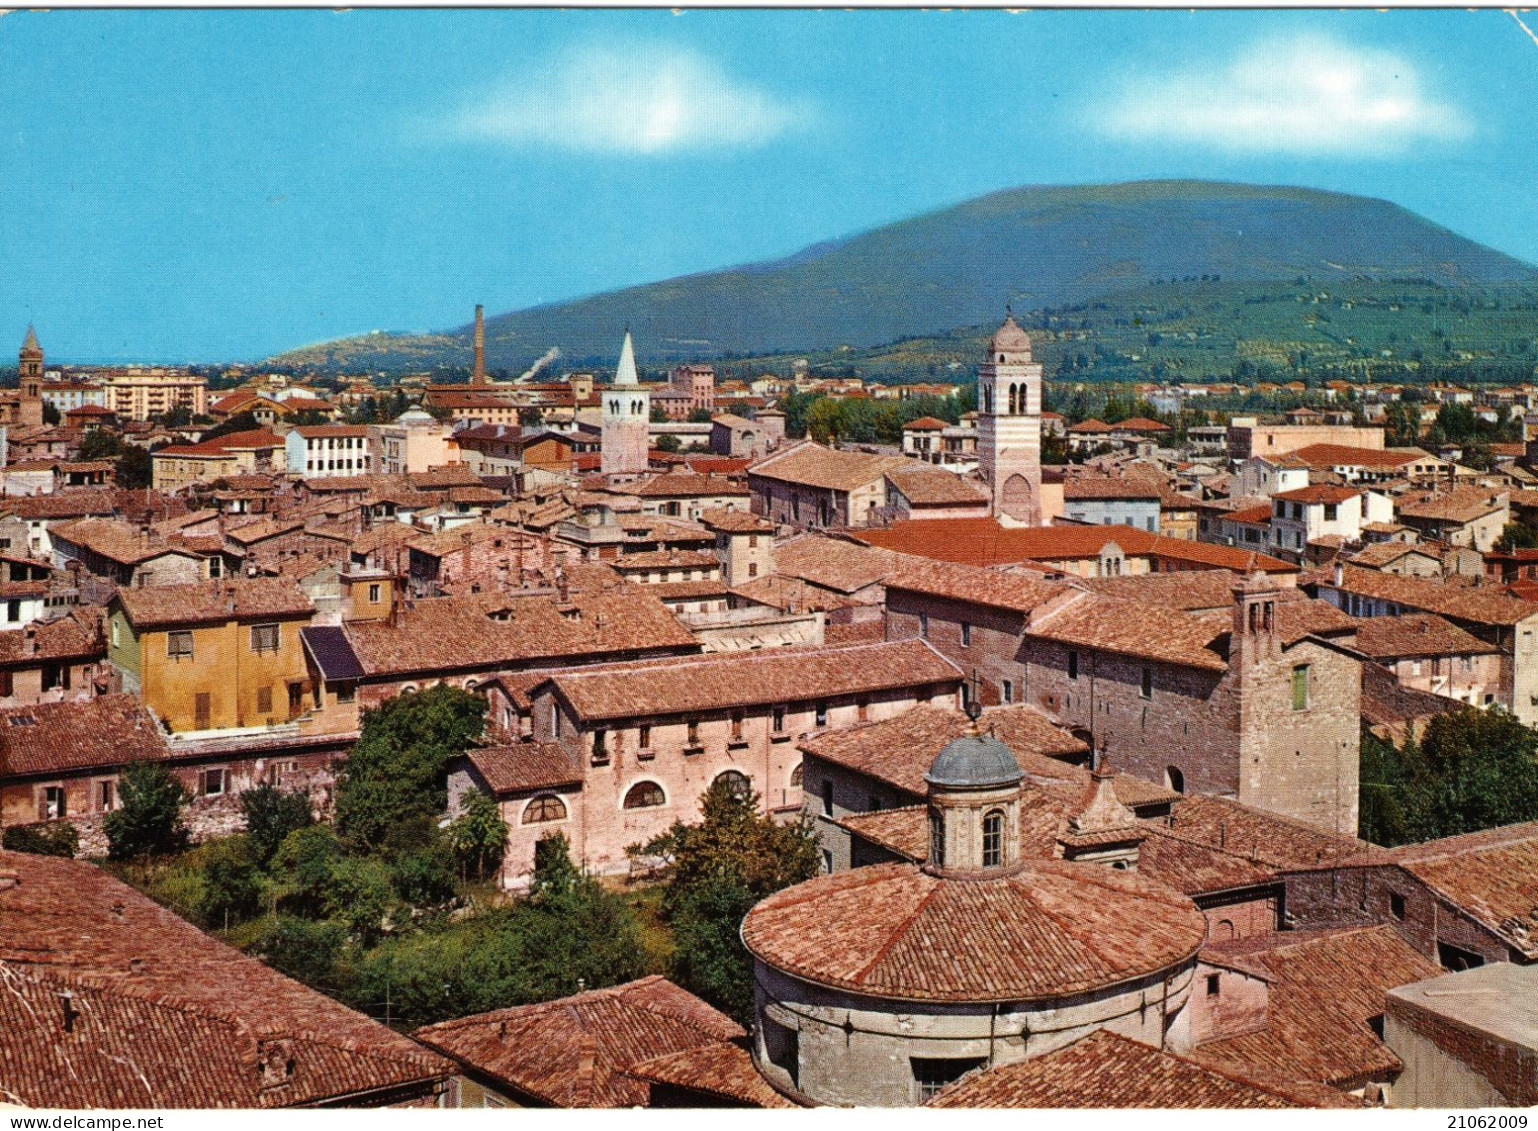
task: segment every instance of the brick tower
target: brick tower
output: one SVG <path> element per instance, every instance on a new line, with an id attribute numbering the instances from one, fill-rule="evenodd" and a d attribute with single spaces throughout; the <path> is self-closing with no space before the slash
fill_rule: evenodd
<path id="1" fill-rule="evenodd" d="M 483 305 L 477 304 L 475 309 L 473 345 L 473 364 L 472 383 L 476 385 L 485 384 L 485 345 Z"/>
<path id="2" fill-rule="evenodd" d="M 650 408 L 648 391 L 639 384 L 631 335 L 626 329 L 613 383 L 602 394 L 601 471 L 606 476 L 633 477 L 645 474 L 648 470 Z"/>
<path id="3" fill-rule="evenodd" d="M 993 514 L 1007 525 L 1040 526 L 1042 366 L 1032 360 L 1030 338 L 1009 314 L 990 342 L 988 357 L 978 369 L 978 443 L 979 471 L 991 494 Z"/>
<path id="4" fill-rule="evenodd" d="M 20 350 L 18 367 L 20 398 L 17 423 L 24 428 L 39 428 L 43 426 L 42 391 L 44 380 L 44 353 L 37 338 L 33 326 L 29 324 L 23 344 Z"/>

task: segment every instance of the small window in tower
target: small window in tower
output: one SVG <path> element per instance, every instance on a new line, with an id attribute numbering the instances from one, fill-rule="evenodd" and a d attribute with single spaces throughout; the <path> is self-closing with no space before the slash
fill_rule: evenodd
<path id="1" fill-rule="evenodd" d="M 960 625 L 960 634 L 962 646 L 970 646 L 972 641 L 971 638 L 972 635 L 970 622 L 962 621 Z"/>
<path id="2" fill-rule="evenodd" d="M 993 810 L 984 816 L 982 827 L 982 863 L 984 867 L 999 867 L 1003 860 L 1003 836 L 1004 816 L 1002 810 Z"/>
<path id="3" fill-rule="evenodd" d="M 1077 680 L 1079 676 L 1079 653 L 1075 650 L 1070 650 L 1068 654 L 1068 678 L 1071 680 Z"/>
<path id="4" fill-rule="evenodd" d="M 1141 671 L 1140 686 L 1140 697 L 1146 699 L 1151 699 L 1153 688 L 1153 672 L 1151 666 L 1144 666 Z"/>

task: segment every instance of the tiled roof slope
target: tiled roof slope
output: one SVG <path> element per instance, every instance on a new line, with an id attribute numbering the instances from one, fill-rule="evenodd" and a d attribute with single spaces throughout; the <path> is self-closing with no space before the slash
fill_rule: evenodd
<path id="1" fill-rule="evenodd" d="M 632 1064 L 667 1053 L 740 1039 L 745 1035 L 740 1026 L 691 994 L 657 975 L 633 982 L 540 1004 L 519 1006 L 427 1026 L 414 1032 L 417 1039 L 545 1104 L 561 1107 L 615 1108 L 645 1104 L 650 1094 L 646 1083 L 624 1073 Z"/>
<path id="2" fill-rule="evenodd" d="M 941 561 L 912 560 L 887 578 L 887 587 L 1023 613 L 1027 613 L 1050 600 L 1069 591 L 1064 584 L 1029 575 L 1010 573 Z"/>
<path id="3" fill-rule="evenodd" d="M 796 702 L 891 689 L 959 682 L 961 671 L 922 641 L 898 641 L 840 647 L 786 648 L 756 652 L 703 655 L 644 665 L 611 666 L 557 673 L 550 682 L 583 720 L 594 721 L 626 717 L 710 711 L 738 705 Z"/>
<path id="4" fill-rule="evenodd" d="M 838 538 L 806 533 L 776 546 L 775 571 L 777 575 L 796 578 L 833 590 L 848 593 L 882 581 L 895 570 L 913 560 L 889 551 Z"/>
<path id="5" fill-rule="evenodd" d="M 1369 1020 L 1384 1013 L 1386 990 L 1440 974 L 1441 968 L 1419 954 L 1388 925 L 1324 932 L 1283 932 L 1209 947 L 1215 961 L 1242 964 L 1269 978 L 1268 1027 L 1259 1031 L 1206 1043 L 1194 1050 L 1192 1058 L 1225 1071 L 1262 1072 L 1282 1079 L 1319 1082 L 1347 1089 L 1395 1073 L 1403 1066 L 1396 1055 L 1373 1032 Z"/>
<path id="6" fill-rule="evenodd" d="M 0 778 L 17 775 L 55 774 L 69 771 L 120 766 L 135 762 L 165 759 L 168 755 L 164 734 L 134 695 L 116 694 L 85 701 L 33 705 L 0 709 Z"/>
<path id="7" fill-rule="evenodd" d="M 1408 614 L 1403 616 L 1359 618 L 1356 622 L 1356 650 L 1376 659 L 1448 655 L 1493 654 L 1499 651 L 1495 646 L 1481 640 L 1434 614 Z"/>
<path id="8" fill-rule="evenodd" d="M 982 503 L 988 498 L 979 486 L 951 472 L 925 463 L 916 466 L 900 468 L 887 472 L 887 478 L 911 503 L 922 506 L 961 505 Z"/>
<path id="9" fill-rule="evenodd" d="M 1072 601 L 1034 618 L 1025 631 L 1032 637 L 1207 670 L 1226 671 L 1227 659 L 1213 648 L 1214 632 L 1199 620 L 1180 612 L 1142 603 L 1086 593 Z"/>
<path id="10" fill-rule="evenodd" d="M 1489 586 L 1477 587 L 1455 586 L 1428 579 L 1390 574 L 1343 565 L 1341 583 L 1337 587 L 1332 574 L 1321 575 L 1318 583 L 1323 587 L 1335 588 L 1454 619 L 1494 625 L 1514 625 L 1538 613 L 1538 602 L 1525 601 L 1505 595 L 1497 588 Z"/>
<path id="11" fill-rule="evenodd" d="M 504 597 L 495 593 L 424 599 L 403 610 L 398 624 L 386 619 L 348 622 L 343 626 L 355 656 L 369 676 L 383 676 L 447 670 L 480 669 L 503 664 L 524 664 L 581 656 L 656 651 L 695 651 L 699 646 L 692 635 L 647 587 L 620 583 L 607 590 L 571 592 L 568 608 L 577 615 L 567 617 L 555 598 L 544 595 Z"/>
<path id="12" fill-rule="evenodd" d="M 186 548 L 173 545 L 157 535 L 143 533 L 139 528 L 114 519 L 97 517 L 86 517 L 73 521 L 54 524 L 50 529 L 50 536 L 83 547 L 117 563 L 134 565 L 168 553 L 187 553 Z"/>
<path id="13" fill-rule="evenodd" d="M 916 462 L 902 456 L 869 455 L 856 452 L 828 449 L 812 443 L 803 443 L 780 453 L 770 455 L 749 466 L 748 474 L 788 483 L 833 490 L 852 490 L 880 479 L 885 473 Z"/>
<path id="14" fill-rule="evenodd" d="M 701 1045 L 641 1061 L 628 1069 L 627 1074 L 639 1080 L 667 1085 L 724 1101 L 729 1105 L 771 1109 L 793 1109 L 798 1106 L 771 1087 L 757 1070 L 750 1053 L 739 1043 L 718 1042 Z"/>
<path id="15" fill-rule="evenodd" d="M 101 630 L 99 609 L 86 607 L 74 609 L 67 615 L 50 621 L 36 622 L 26 629 L 0 632 L 0 667 L 27 667 L 48 661 L 97 658 L 105 656 L 105 640 Z"/>
<path id="16" fill-rule="evenodd" d="M 944 745 L 966 733 L 969 719 L 959 711 L 931 705 L 920 705 L 890 719 L 822 733 L 805 740 L 799 749 L 832 762 L 888 782 L 919 797 L 926 794 L 924 775 Z M 1053 724 L 1028 705 L 987 709 L 980 718 L 981 726 L 1010 748 L 1025 771 L 1066 778 L 1072 770 L 1057 759 L 1076 759 L 1088 753 L 1088 744 Z"/>
<path id="17" fill-rule="evenodd" d="M 1102 1028 L 1065 1048 L 1041 1056 L 994 1067 L 951 1084 L 927 1105 L 936 1108 L 1195 1108 L 1252 1109 L 1311 1107 L 1355 1107 L 1361 1104 L 1338 1092 L 1263 1082 L 1247 1075 L 1210 1068 Z"/>
<path id="18" fill-rule="evenodd" d="M 206 934 L 90 864 L 0 850 L 0 873 L 15 878 L 0 888 L 0 977 L 13 991 L 1 994 L 0 1091 L 37 1106 L 100 1107 L 261 1107 L 294 1106 L 365 1092 L 444 1079 L 453 1066 L 401 1035 L 290 979 Z M 76 1019 L 68 1032 L 61 1023 L 60 983 L 74 990 Z"/>
<path id="19" fill-rule="evenodd" d="M 747 949 L 770 966 L 815 984 L 898 1000 L 970 1002 L 1035 1001 L 1065 997 L 1163 970 L 1192 959 L 1206 934 L 1205 919 L 1187 898 L 1143 876 L 1095 865 L 1036 860 L 1009 876 L 983 881 L 946 880 L 908 864 L 885 864 L 825 875 L 769 896 L 750 911 L 741 930 Z"/>
<path id="20" fill-rule="evenodd" d="M 116 597 L 136 630 L 231 620 L 245 621 L 270 617 L 286 618 L 313 615 L 314 607 L 297 583 L 285 578 L 249 578 L 202 583 L 118 589 Z"/>
<path id="21" fill-rule="evenodd" d="M 584 779 L 581 766 L 572 752 L 565 747 L 554 743 L 521 743 L 471 748 L 465 755 L 492 791 L 498 794 L 582 784 Z"/>

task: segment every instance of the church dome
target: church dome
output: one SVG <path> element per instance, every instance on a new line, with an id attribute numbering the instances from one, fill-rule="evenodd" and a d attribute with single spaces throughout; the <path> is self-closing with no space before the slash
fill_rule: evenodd
<path id="1" fill-rule="evenodd" d="M 1010 313 L 993 336 L 989 350 L 993 353 L 1023 352 L 1030 353 L 1031 343 L 1028 334 L 1018 325 Z"/>
<path id="2" fill-rule="evenodd" d="M 924 777 L 930 785 L 945 788 L 976 789 L 1003 787 L 1019 783 L 1023 778 L 1023 772 L 1010 748 L 991 734 L 966 734 L 944 745 Z"/>
<path id="3" fill-rule="evenodd" d="M 1161 976 L 1190 964 L 1206 937 L 1206 919 L 1189 898 L 1150 878 L 1093 864 L 1038 859 L 1007 875 L 988 879 L 951 879 L 908 864 L 875 865 L 822 876 L 769 896 L 750 911 L 742 926 L 742 939 L 757 961 L 801 981 L 878 999 L 954 1003 L 1041 1002 L 1103 992 L 1137 979 Z"/>
<path id="4" fill-rule="evenodd" d="M 395 419 L 394 423 L 408 427 L 437 424 L 437 422 L 433 416 L 421 408 L 411 408 L 401 414 Z"/>

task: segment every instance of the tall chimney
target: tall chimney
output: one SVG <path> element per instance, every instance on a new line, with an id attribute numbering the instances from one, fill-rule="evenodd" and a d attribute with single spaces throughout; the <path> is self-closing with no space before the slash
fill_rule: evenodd
<path id="1" fill-rule="evenodd" d="M 479 385 L 485 383 L 484 359 L 484 349 L 485 345 L 483 305 L 477 304 L 475 308 L 473 383 Z"/>

